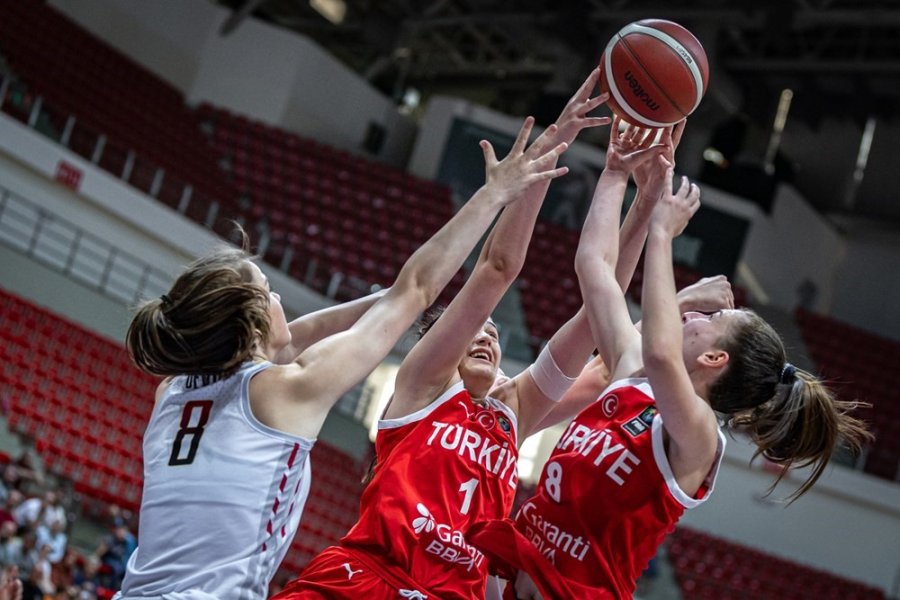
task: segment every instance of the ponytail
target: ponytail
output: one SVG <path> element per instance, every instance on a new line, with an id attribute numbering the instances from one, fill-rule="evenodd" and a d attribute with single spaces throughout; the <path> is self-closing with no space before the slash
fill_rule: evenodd
<path id="1" fill-rule="evenodd" d="M 268 291 L 253 281 L 253 272 L 250 267 L 251 256 L 243 249 L 225 248 L 194 262 L 180 275 L 166 294 L 144 303 L 137 309 L 126 335 L 126 345 L 135 364 L 144 371 L 155 375 L 170 376 L 183 374 L 228 376 L 237 370 L 243 362 L 251 358 L 258 343 L 264 342 L 269 336 Z"/>
<path id="2" fill-rule="evenodd" d="M 837 447 L 842 443 L 856 453 L 872 437 L 864 423 L 851 414 L 863 403 L 841 400 L 817 377 L 786 362 L 784 347 L 778 334 L 761 318 L 751 311 L 744 311 L 748 318 L 735 323 L 719 344 L 729 355 L 729 364 L 725 371 L 710 388 L 710 402 L 713 409 L 725 416 L 730 427 L 748 435 L 757 446 L 754 458 L 760 455 L 784 468 L 766 494 L 771 493 L 790 468 L 812 467 L 809 476 L 787 499 L 792 502 L 808 491 L 820 477 Z"/>

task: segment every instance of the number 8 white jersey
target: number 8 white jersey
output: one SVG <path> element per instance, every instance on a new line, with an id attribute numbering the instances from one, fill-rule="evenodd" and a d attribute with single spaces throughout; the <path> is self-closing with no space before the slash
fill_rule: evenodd
<path id="1" fill-rule="evenodd" d="M 309 490 L 310 476 L 309 453 L 315 440 L 293 436 L 263 425 L 251 414 L 248 391 L 250 379 L 272 363 L 246 363 L 235 375 L 222 380 L 189 376 L 176 377 L 156 405 L 144 436 L 144 486 L 140 514 L 139 543 L 128 564 L 120 598 L 162 598 L 169 600 L 261 600 L 267 597 L 268 586 L 295 535 Z"/>

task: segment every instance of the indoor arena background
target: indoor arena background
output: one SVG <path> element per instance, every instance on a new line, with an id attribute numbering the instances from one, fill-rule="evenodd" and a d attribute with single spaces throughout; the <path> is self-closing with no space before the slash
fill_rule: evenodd
<path id="1" fill-rule="evenodd" d="M 718 272 L 731 277 L 739 303 L 756 309 L 779 329 L 797 363 L 825 375 L 846 399 L 862 399 L 877 439 L 860 457 L 840 456 L 812 491 L 787 508 L 780 501 L 802 477 L 795 474 L 766 498 L 775 468 L 761 459 L 750 465 L 751 446 L 739 438 L 729 443 L 717 493 L 702 510 L 686 514 L 639 586 L 640 598 L 723 599 L 900 598 L 900 391 L 891 378 L 900 371 L 900 187 L 896 176 L 900 50 L 895 34 L 900 12 L 883 2 L 740 2 L 734 11 L 714 9 L 711 2 L 575 2 L 585 18 L 546 3 L 448 1 L 413 10 L 411 2 L 350 2 L 344 25 L 334 25 L 305 5 L 292 14 L 284 2 L 213 2 L 206 0 L 0 0 L 0 298 L 2 517 L 28 501 L 61 506 L 67 515 L 65 554 L 53 567 L 59 597 L 109 597 L 135 528 L 141 488 L 141 438 L 156 383 L 132 367 L 122 342 L 132 308 L 142 298 L 159 296 L 182 266 L 207 250 L 238 221 L 250 233 L 290 317 L 387 286 L 410 253 L 444 223 L 484 177 L 478 139 L 489 138 L 502 152 L 528 113 L 545 126 L 591 68 L 611 32 L 638 17 L 672 18 L 695 30 L 711 56 L 711 87 L 678 152 L 679 169 L 703 186 L 703 208 L 675 248 L 679 286 Z M 551 187 L 522 274 L 498 310 L 507 374 L 521 371 L 546 339 L 580 304 L 572 262 L 582 219 L 603 160 L 603 131 L 577 142 L 563 158 L 572 172 Z M 394 372 L 411 340 L 404 340 L 386 362 L 337 405 L 313 453 L 313 485 L 302 524 L 278 580 L 284 581 L 355 522 L 363 472 L 370 457 L 369 427 L 389 393 Z M 527 441 L 521 460 L 522 481 L 534 482 L 559 428 Z M 444 293 L 449 298 L 466 277 L 463 269 Z M 628 294 L 639 299 L 639 272 Z M 578 32 L 563 49 L 566 27 Z"/>

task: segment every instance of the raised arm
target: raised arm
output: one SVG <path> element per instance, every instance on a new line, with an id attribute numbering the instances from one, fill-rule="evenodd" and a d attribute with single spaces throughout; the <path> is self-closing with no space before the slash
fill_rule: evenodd
<path id="1" fill-rule="evenodd" d="M 646 240 L 648 223 L 653 209 L 665 189 L 666 166 L 655 160 L 648 160 L 635 167 L 633 175 L 637 190 L 635 198 L 625 218 L 620 231 L 619 255 L 616 267 L 616 274 L 623 290 L 627 290 L 634 273 Z M 686 119 L 672 127 L 664 128 L 660 135 L 659 144 L 663 146 L 662 155 L 671 166 L 675 164 L 674 156 L 681 139 L 686 123 Z M 635 128 L 634 135 L 641 135 L 643 130 Z M 647 135 L 655 135 L 657 130 L 651 130 Z"/>
<path id="2" fill-rule="evenodd" d="M 586 309 L 583 305 L 577 313 L 552 336 L 544 350 L 549 356 L 542 354 L 529 370 L 533 376 L 542 373 L 554 373 L 560 385 L 553 398 L 540 388 L 554 388 L 548 383 L 534 385 L 534 378 L 517 377 L 520 429 L 528 435 L 573 416 L 594 399 L 589 392 L 590 386 L 583 382 L 586 376 L 582 368 L 588 356 L 596 347 Z M 631 128 L 623 135 L 614 134 L 611 148 L 613 165 L 620 161 L 622 152 L 632 153 L 623 164 L 627 172 L 633 169 L 639 184 L 638 195 L 629 210 L 620 230 L 615 276 L 621 291 L 627 290 L 633 276 L 646 237 L 650 214 L 662 190 L 665 169 L 660 167 L 650 158 L 657 153 L 670 157 L 674 156 L 675 147 L 680 139 L 682 127 L 665 129 L 660 136 L 661 148 L 645 153 L 635 151 L 649 149 L 656 134 L 655 130 Z M 596 384 L 599 380 L 598 371 L 592 369 L 587 377 Z M 574 383 L 574 391 L 562 391 Z M 575 381 L 575 376 L 583 381 Z M 599 393 L 602 386 L 594 392 Z"/>
<path id="3" fill-rule="evenodd" d="M 571 419 L 588 405 L 597 399 L 602 390 L 610 383 L 610 373 L 601 357 L 596 356 L 584 367 L 574 383 L 559 402 L 555 403 L 547 414 L 530 432 L 533 433 Z M 724 275 L 704 278 L 680 290 L 676 296 L 679 312 L 697 311 L 707 313 L 734 308 L 734 299 L 730 283 Z M 578 315 L 584 315 L 585 323 L 583 328 L 588 329 L 583 306 Z M 639 331 L 643 325 L 639 322 L 634 325 Z M 623 240 L 620 246 L 627 242 Z"/>
<path id="4" fill-rule="evenodd" d="M 439 293 L 458 269 L 502 207 L 521 196 L 523 191 L 538 181 L 556 177 L 565 172 L 554 167 L 562 148 L 541 147 L 542 151 L 523 160 L 521 150 L 514 156 L 515 170 L 507 176 L 491 178 L 431 239 L 414 252 L 401 270 L 393 286 L 347 330 L 328 337 L 301 353 L 296 362 L 300 369 L 286 372 L 284 401 L 270 403 L 268 422 L 278 423 L 282 429 L 305 435 L 318 431 L 329 409 L 344 393 L 370 373 L 388 353 L 421 312 L 435 301 Z M 525 128 L 530 129 L 530 121 Z"/>
<path id="5" fill-rule="evenodd" d="M 683 177 L 678 191 L 664 194 L 651 216 L 644 270 L 644 281 L 642 298 L 643 318 L 643 338 L 642 351 L 645 371 L 652 387 L 658 408 L 670 440 L 668 455 L 679 482 L 684 482 L 686 477 L 697 483 L 707 472 L 717 447 L 717 425 L 714 413 L 707 403 L 697 395 L 685 363 L 682 318 L 676 299 L 673 268 L 672 241 L 682 232 L 688 221 L 700 206 L 700 189 Z M 667 174 L 670 182 L 673 176 L 671 168 Z"/>
<path id="6" fill-rule="evenodd" d="M 289 323 L 288 327 L 291 334 L 291 343 L 277 354 L 273 361 L 278 364 L 287 364 L 294 361 L 305 349 L 329 336 L 349 328 L 370 308 L 387 293 L 388 287 L 361 298 L 335 305 L 300 316 Z"/>
<path id="7" fill-rule="evenodd" d="M 604 362 L 616 378 L 630 374 L 640 367 L 640 337 L 630 319 L 621 286 L 616 277 L 616 268 L 619 252 L 619 224 L 622 202 L 630 173 L 646 160 L 664 160 L 658 156 L 665 150 L 662 146 L 647 146 L 650 141 L 634 135 L 633 131 L 627 129 L 620 134 L 615 120 L 611 133 L 606 166 L 599 179 L 583 229 L 576 255 L 575 265 L 593 339 Z"/>
<path id="8" fill-rule="evenodd" d="M 428 403 L 458 375 L 457 366 L 472 340 L 520 272 L 523 265 L 535 222 L 549 185 L 549 181 L 541 181 L 527 189 L 523 199 L 505 210 L 485 243 L 477 263 L 465 285 L 432 329 L 410 352 L 398 373 L 394 398 L 386 415 L 390 418 L 409 413 Z M 600 74 L 595 69 L 569 101 L 558 119 L 534 143 L 528 152 L 541 151 L 543 147 L 570 143 L 583 128 L 608 124 L 609 118 L 588 116 L 590 112 L 607 100 L 607 95 L 591 96 Z M 487 159 L 489 170 L 495 161 L 491 152 Z M 518 139 L 517 146 L 525 141 Z"/>

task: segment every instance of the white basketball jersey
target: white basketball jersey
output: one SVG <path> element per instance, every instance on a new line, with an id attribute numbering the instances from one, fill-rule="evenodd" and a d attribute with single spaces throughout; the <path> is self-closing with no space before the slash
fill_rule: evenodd
<path id="1" fill-rule="evenodd" d="M 295 535 L 309 490 L 310 476 L 309 453 L 315 440 L 293 436 L 263 425 L 251 414 L 248 391 L 250 379 L 272 363 L 246 363 L 235 375 L 222 380 L 185 375 L 174 379 L 154 409 L 143 439 L 144 482 L 137 550 L 131 555 L 119 598 L 182 600 L 261 600 L 267 597 L 269 583 Z"/>

